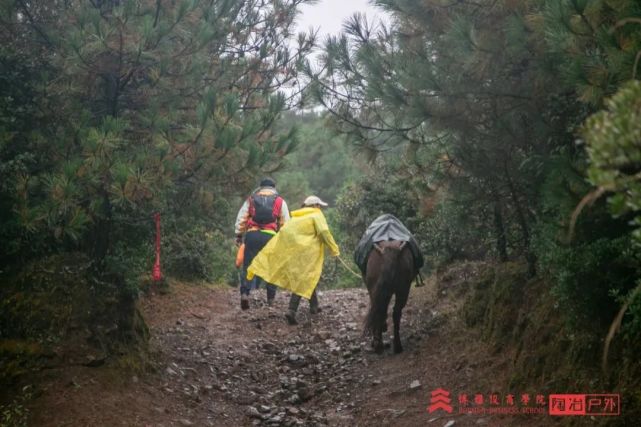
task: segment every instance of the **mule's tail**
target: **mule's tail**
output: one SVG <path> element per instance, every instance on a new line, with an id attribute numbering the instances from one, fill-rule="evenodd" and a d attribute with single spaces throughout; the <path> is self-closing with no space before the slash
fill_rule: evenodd
<path id="1" fill-rule="evenodd" d="M 391 298 L 393 291 L 389 286 L 385 286 L 385 282 L 381 279 L 379 279 L 376 284 L 374 290 L 374 297 L 372 298 L 368 313 L 365 319 L 365 323 L 364 327 L 365 333 L 373 334 L 377 326 L 382 328 L 384 325 L 389 302 Z"/>

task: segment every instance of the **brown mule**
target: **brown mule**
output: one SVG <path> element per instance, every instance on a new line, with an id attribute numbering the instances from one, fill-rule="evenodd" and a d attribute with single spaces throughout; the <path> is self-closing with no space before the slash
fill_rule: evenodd
<path id="1" fill-rule="evenodd" d="M 409 245 L 404 241 L 391 240 L 374 243 L 374 248 L 369 255 L 364 279 L 370 296 L 370 306 L 365 322 L 365 331 L 372 334 L 372 347 L 379 354 L 383 352 L 382 333 L 387 330 L 387 310 L 392 296 L 396 296 L 393 311 L 394 334 L 393 349 L 396 354 L 403 351 L 400 338 L 400 323 L 402 312 L 408 298 L 412 280 L 416 277 L 418 272 L 414 266 L 414 260 Z"/>

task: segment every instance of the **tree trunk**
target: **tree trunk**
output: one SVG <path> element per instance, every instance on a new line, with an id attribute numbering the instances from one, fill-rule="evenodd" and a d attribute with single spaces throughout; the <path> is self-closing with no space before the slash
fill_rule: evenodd
<path id="1" fill-rule="evenodd" d="M 92 250 L 93 258 L 96 262 L 97 266 L 101 267 L 105 258 L 109 252 L 111 241 L 110 242 L 112 227 L 112 206 L 108 194 L 105 189 L 102 199 L 101 215 L 97 220 L 94 226 L 93 238 L 90 244 Z"/>
<path id="2" fill-rule="evenodd" d="M 497 194 L 495 194 L 494 207 L 494 221 L 496 240 L 496 246 L 498 255 L 501 262 L 506 262 L 508 258 L 507 253 L 506 235 L 502 211 L 501 204 Z"/>
<path id="3" fill-rule="evenodd" d="M 522 233 L 526 260 L 528 264 L 528 276 L 533 278 L 536 274 L 536 257 L 532 252 L 530 246 L 530 235 L 529 228 L 525 214 L 517 194 L 516 188 L 508 170 L 507 164 L 504 164 L 504 170 L 506 179 L 510 193 L 511 198 L 514 205 L 518 223 Z"/>

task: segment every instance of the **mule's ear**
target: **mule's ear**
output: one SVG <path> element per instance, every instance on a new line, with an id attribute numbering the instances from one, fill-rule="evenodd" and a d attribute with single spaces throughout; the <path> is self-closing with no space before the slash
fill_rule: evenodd
<path id="1" fill-rule="evenodd" d="M 381 254 L 385 253 L 384 252 L 384 248 L 382 248 L 382 247 L 377 244 L 379 243 L 375 243 L 374 246 L 375 249 Z"/>

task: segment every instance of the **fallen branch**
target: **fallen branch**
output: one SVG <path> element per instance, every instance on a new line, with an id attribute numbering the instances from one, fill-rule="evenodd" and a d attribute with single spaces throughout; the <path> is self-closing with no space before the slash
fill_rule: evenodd
<path id="1" fill-rule="evenodd" d="M 602 369 L 604 373 L 607 372 L 607 362 L 610 345 L 616 333 L 619 329 L 622 323 L 623 317 L 629 306 L 633 302 L 635 298 L 641 291 L 641 282 L 637 286 L 629 296 L 624 304 L 619 311 L 617 315 L 611 325 L 608 333 L 606 337 L 602 361 Z"/>
<path id="2" fill-rule="evenodd" d="M 208 318 L 206 316 L 200 315 L 191 311 L 189 311 L 190 314 L 199 319 L 204 320 L 208 320 Z"/>

